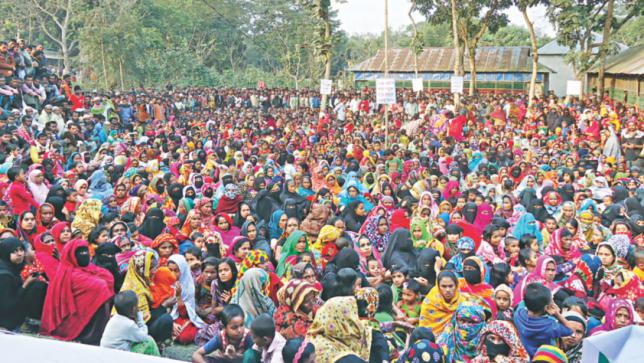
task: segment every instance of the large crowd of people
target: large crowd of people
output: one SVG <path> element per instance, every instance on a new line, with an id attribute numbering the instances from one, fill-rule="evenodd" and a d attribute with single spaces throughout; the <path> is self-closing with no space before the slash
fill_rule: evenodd
<path id="1" fill-rule="evenodd" d="M 196 344 L 193 362 L 580 362 L 583 338 L 642 323 L 644 316 L 644 194 L 642 114 L 638 109 L 609 99 L 514 95 L 490 93 L 464 97 L 456 105 L 450 92 L 397 90 L 399 103 L 391 106 L 385 123 L 384 106 L 375 104 L 375 91 L 368 87 L 335 91 L 323 111 L 319 93 L 311 90 L 186 88 L 138 89 L 125 92 L 87 92 L 70 78 L 43 73 L 23 42 L 0 43 L 0 326 L 12 332 L 31 331 L 58 339 L 158 356 L 170 344 Z"/>

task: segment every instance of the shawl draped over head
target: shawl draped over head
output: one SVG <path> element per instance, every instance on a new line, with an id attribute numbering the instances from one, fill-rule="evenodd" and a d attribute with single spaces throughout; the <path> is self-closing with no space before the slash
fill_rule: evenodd
<path id="1" fill-rule="evenodd" d="M 72 230 L 80 230 L 83 238 L 87 238 L 92 230 L 99 224 L 102 205 L 102 201 L 95 199 L 86 199 L 76 211 L 74 219 L 71 224 Z"/>
<path id="2" fill-rule="evenodd" d="M 289 261 L 294 259 L 291 257 L 299 255 L 299 253 L 295 248 L 300 238 L 304 237 L 306 240 L 306 247 L 304 252 L 309 252 L 309 247 L 308 238 L 306 233 L 300 230 L 295 230 L 290 234 L 285 243 L 283 247 L 281 252 L 280 257 L 276 271 L 276 274 L 281 277 L 284 275 L 287 269 L 287 264 L 290 263 L 294 265 L 296 261 Z"/>
<path id="3" fill-rule="evenodd" d="M 523 301 L 525 288 L 530 284 L 534 282 L 539 282 L 543 284 L 551 290 L 553 295 L 560 288 L 553 282 L 547 282 L 545 275 L 548 263 L 554 263 L 556 269 L 556 261 L 551 257 L 547 255 L 542 255 L 537 260 L 536 266 L 533 272 L 525 276 L 514 288 L 514 305 L 516 305 L 522 301 Z"/>
<path id="4" fill-rule="evenodd" d="M 321 363 L 334 363 L 340 358 L 350 354 L 354 354 L 365 361 L 369 360 L 372 335 L 372 330 L 359 318 L 357 306 L 355 297 L 335 297 L 328 300 L 317 312 L 313 322 L 309 329 L 307 339 L 315 346 L 316 362 Z"/>
<path id="5" fill-rule="evenodd" d="M 331 225 L 324 225 L 320 230 L 317 238 L 315 242 L 312 246 L 316 251 L 321 251 L 327 243 L 333 242 L 339 238 L 342 234 L 341 230 Z"/>
<path id="6" fill-rule="evenodd" d="M 364 234 L 368 237 L 372 244 L 378 252 L 384 252 L 387 246 L 387 244 L 391 236 L 391 232 L 388 230 L 385 234 L 380 234 L 378 230 L 378 225 L 381 219 L 386 219 L 386 216 L 376 215 L 369 218 L 365 223 L 364 230 Z"/>
<path id="7" fill-rule="evenodd" d="M 275 322 L 279 332 L 286 338 L 289 339 L 305 335 L 309 327 L 312 322 L 312 318 L 307 314 L 299 310 L 301 305 L 308 294 L 318 292 L 313 285 L 303 280 L 292 280 L 278 291 L 277 296 L 280 305 L 277 309 L 274 315 Z"/>
<path id="8" fill-rule="evenodd" d="M 446 326 L 450 321 L 460 303 L 466 299 L 464 297 L 460 292 L 459 286 L 456 286 L 456 290 L 454 298 L 449 302 L 441 295 L 437 280 L 436 284 L 429 292 L 423 300 L 421 307 L 421 313 L 418 326 L 431 328 L 435 335 L 442 333 Z"/>
<path id="9" fill-rule="evenodd" d="M 464 301 L 459 305 L 454 313 L 450 322 L 442 333 L 437 338 L 437 343 L 446 346 L 448 350 L 447 358 L 447 362 L 469 361 L 477 355 L 477 348 L 479 344 L 482 329 L 486 326 L 484 308 L 474 302 Z M 463 320 L 468 320 L 468 323 L 462 323 Z"/>
<path id="10" fill-rule="evenodd" d="M 240 305 L 246 314 L 245 322 L 245 326 L 249 327 L 253 320 L 259 315 L 263 313 L 267 313 L 273 315 L 275 308 L 273 301 L 268 296 L 268 291 L 270 279 L 269 275 L 264 270 L 257 268 L 250 268 L 239 281 L 236 292 L 232 297 L 230 303 Z"/>
<path id="11" fill-rule="evenodd" d="M 396 267 L 405 267 L 411 270 L 416 270 L 417 265 L 418 251 L 413 246 L 410 230 L 406 229 L 399 229 L 394 231 L 389 241 L 382 261 L 384 266 L 389 269 L 392 269 Z"/>
<path id="12" fill-rule="evenodd" d="M 109 271 L 91 264 L 85 267 L 80 267 L 75 256 L 76 250 L 82 247 L 90 248 L 88 242 L 83 240 L 73 240 L 66 244 L 61 254 L 61 260 L 54 278 L 50 282 L 43 309 L 40 333 L 62 340 L 70 341 L 78 337 L 100 307 L 114 295 L 113 285 L 115 281 Z"/>
<path id="13" fill-rule="evenodd" d="M 195 297 L 195 285 L 190 268 L 184 256 L 179 254 L 175 254 L 169 257 L 169 263 L 173 263 L 178 266 L 180 273 L 178 282 L 181 286 L 181 297 L 189 317 L 192 322 L 197 328 L 201 328 L 206 325 L 201 318 L 197 315 Z M 171 312 L 171 316 L 175 319 L 179 318 L 178 306 L 176 303 Z"/>
<path id="14" fill-rule="evenodd" d="M 623 308 L 627 310 L 629 316 L 629 320 L 627 325 L 632 325 L 634 322 L 635 313 L 632 305 L 629 301 L 621 299 L 613 299 L 609 305 L 604 318 L 604 323 L 592 330 L 590 335 L 594 335 L 600 332 L 608 332 L 616 329 L 616 317 L 618 310 Z"/>
<path id="15" fill-rule="evenodd" d="M 150 291 L 151 279 L 150 272 L 152 268 L 157 262 L 154 256 L 154 253 L 147 249 L 137 251 L 130 259 L 127 272 L 122 286 L 120 291 L 130 290 L 134 291 L 138 297 L 138 307 L 142 314 L 145 321 L 150 320 L 150 305 L 153 301 L 153 297 Z"/>
<path id="16" fill-rule="evenodd" d="M 507 321 L 499 320 L 494 320 L 483 328 L 480 334 L 481 338 L 480 339 L 478 348 L 479 354 L 473 361 L 475 363 L 492 363 L 493 361 L 489 358 L 485 341 L 489 334 L 494 334 L 501 338 L 510 348 L 508 355 L 507 355 L 509 363 L 529 363 L 529 356 L 520 339 L 517 331 L 513 324 Z"/>

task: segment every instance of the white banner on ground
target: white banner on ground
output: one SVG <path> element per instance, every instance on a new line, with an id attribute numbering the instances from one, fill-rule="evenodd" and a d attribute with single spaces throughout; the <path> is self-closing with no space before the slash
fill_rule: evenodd
<path id="1" fill-rule="evenodd" d="M 452 76 L 451 79 L 451 92 L 454 93 L 463 93 L 463 89 L 464 81 L 463 77 L 457 76 Z"/>
<path id="2" fill-rule="evenodd" d="M 376 79 L 376 92 L 377 104 L 396 104 L 396 98 L 395 79 Z"/>
<path id="3" fill-rule="evenodd" d="M 412 83 L 413 91 L 416 92 L 422 92 L 423 90 L 423 79 L 421 78 L 414 78 L 416 79 L 412 79 Z"/>
<path id="4" fill-rule="evenodd" d="M 572 95 L 581 96 L 581 81 L 572 80 L 568 80 L 567 83 L 566 91 L 566 95 Z"/>
<path id="5" fill-rule="evenodd" d="M 330 95 L 332 92 L 332 80 L 325 79 L 321 79 L 320 84 L 320 94 L 325 95 Z"/>

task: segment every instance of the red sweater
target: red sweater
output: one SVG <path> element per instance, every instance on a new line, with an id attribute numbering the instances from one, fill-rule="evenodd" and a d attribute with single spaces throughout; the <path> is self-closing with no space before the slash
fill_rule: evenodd
<path id="1" fill-rule="evenodd" d="M 27 188 L 25 184 L 20 182 L 12 182 L 9 187 L 9 195 L 13 208 L 13 213 L 16 215 L 21 215 L 24 211 L 29 211 L 32 205 L 36 210 L 39 206 L 38 202 L 36 202 L 31 193 Z"/>

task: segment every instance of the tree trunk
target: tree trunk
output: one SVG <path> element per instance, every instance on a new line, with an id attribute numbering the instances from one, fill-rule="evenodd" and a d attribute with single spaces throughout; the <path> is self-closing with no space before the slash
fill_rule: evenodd
<path id="1" fill-rule="evenodd" d="M 533 24 L 529 17 L 527 13 L 527 7 L 520 10 L 522 14 L 525 22 L 530 34 L 531 45 L 532 49 L 532 70 L 529 88 L 529 96 L 528 107 L 532 106 L 535 93 L 537 75 L 538 67 L 538 47 L 536 35 Z"/>
<path id="2" fill-rule="evenodd" d="M 413 0 L 410 8 L 408 13 L 408 17 L 409 17 L 412 23 L 413 33 L 413 39 L 414 41 L 412 43 L 414 55 L 414 73 L 416 78 L 418 78 L 418 48 L 417 50 L 418 33 L 417 26 L 412 14 L 416 7 L 416 0 Z"/>
<path id="3" fill-rule="evenodd" d="M 603 98 L 605 89 L 604 83 L 605 73 L 606 59 L 609 43 L 610 45 L 610 36 L 612 24 L 614 8 L 614 0 L 609 0 L 607 6 L 606 18 L 604 23 L 603 32 L 603 37 L 601 46 L 599 51 L 600 53 L 600 61 L 597 80 L 597 95 L 600 102 Z"/>
<path id="4" fill-rule="evenodd" d="M 458 34 L 457 24 L 458 20 L 456 0 L 450 0 L 451 4 L 453 40 L 454 52 L 455 56 L 454 69 L 454 75 L 459 76 L 461 71 L 462 63 L 463 52 L 460 46 Z M 453 95 L 454 99 L 455 109 L 458 109 L 460 102 L 460 94 L 457 93 Z"/>
<path id="5" fill-rule="evenodd" d="M 468 47 L 468 55 L 470 75 L 471 81 L 470 79 L 469 88 L 469 95 L 472 96 L 474 95 L 476 87 L 476 63 L 475 59 L 476 53 L 476 47 L 470 44 Z"/>
<path id="6" fill-rule="evenodd" d="M 330 47 L 326 49 L 325 58 L 325 66 L 324 79 L 331 79 L 331 51 Z M 324 32 L 325 39 L 323 43 L 325 44 L 330 43 L 331 37 L 331 26 L 330 21 L 327 17 L 324 21 L 325 34 Z M 327 105 L 328 99 L 328 95 L 322 95 L 321 106 L 321 111 L 325 110 Z"/>
<path id="7" fill-rule="evenodd" d="M 119 58 L 119 69 L 120 77 L 121 91 L 125 91 L 124 78 L 123 62 L 122 58 Z"/>

